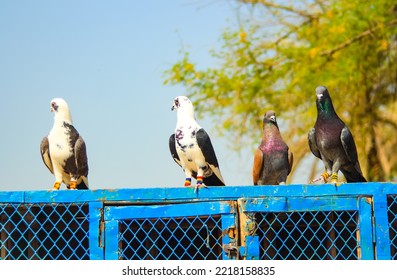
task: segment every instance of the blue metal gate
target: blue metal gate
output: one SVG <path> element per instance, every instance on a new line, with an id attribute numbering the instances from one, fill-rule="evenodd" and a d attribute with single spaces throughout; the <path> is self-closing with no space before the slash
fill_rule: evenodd
<path id="1" fill-rule="evenodd" d="M 0 259 L 193 259 L 378 259 L 397 259 L 397 185 L 393 183 L 359 183 L 361 184 L 323 185 L 253 186 L 233 186 L 201 189 L 195 194 L 191 188 L 157 188 L 69 191 L 32 191 L 0 192 Z"/>
<path id="2" fill-rule="evenodd" d="M 310 198 L 292 197 L 286 198 L 240 199 L 242 220 L 240 225 L 243 230 L 243 242 L 249 246 L 247 258 L 258 259 L 368 259 L 374 259 L 374 252 L 372 234 L 372 210 L 370 198 L 362 197 L 350 198 L 328 197 Z"/>
<path id="3" fill-rule="evenodd" d="M 130 206 L 105 206 L 105 259 L 183 259 L 187 260 L 196 259 L 209 259 L 216 260 L 234 258 L 232 248 L 237 249 L 237 240 L 234 234 L 237 228 L 236 219 L 236 206 L 234 201 L 206 202 L 158 205 Z"/>

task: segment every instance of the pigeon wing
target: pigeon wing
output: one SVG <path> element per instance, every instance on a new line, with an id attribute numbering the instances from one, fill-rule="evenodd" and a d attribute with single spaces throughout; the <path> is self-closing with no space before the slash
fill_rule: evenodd
<path id="1" fill-rule="evenodd" d="M 352 163 L 356 163 L 358 160 L 357 152 L 354 140 L 352 135 L 349 129 L 345 126 L 342 130 L 341 133 L 340 138 L 345 152 L 348 158 Z"/>
<path id="2" fill-rule="evenodd" d="M 47 136 L 43 138 L 40 145 L 40 150 L 42 159 L 44 163 L 49 170 L 52 174 L 54 173 L 52 163 L 50 156 L 49 145 L 49 141 Z"/>
<path id="3" fill-rule="evenodd" d="M 293 165 L 293 154 L 289 149 L 288 151 L 288 159 L 289 165 L 288 174 L 290 173 Z"/>
<path id="4" fill-rule="evenodd" d="M 177 153 L 175 139 L 175 134 L 172 134 L 169 139 L 169 149 L 172 157 L 176 163 L 180 166 L 181 166 L 180 158 L 179 157 Z"/>
<path id="5" fill-rule="evenodd" d="M 213 172 L 213 176 L 206 177 L 203 179 L 205 184 L 209 186 L 221 186 L 225 185 L 224 181 L 220 172 L 218 161 L 209 136 L 203 128 L 202 128 L 197 131 L 196 135 L 197 143 L 203 154 L 207 163 L 208 163 Z"/>
<path id="6" fill-rule="evenodd" d="M 253 183 L 254 185 L 258 185 L 258 181 L 262 172 L 263 168 L 263 153 L 260 149 L 256 149 L 254 156 L 254 161 L 252 174 L 253 176 Z"/>
<path id="7" fill-rule="evenodd" d="M 317 158 L 322 159 L 321 156 L 319 149 L 318 149 L 316 141 L 315 136 L 316 135 L 315 128 L 313 128 L 309 131 L 308 136 L 308 141 L 309 147 L 311 151 Z"/>
<path id="8" fill-rule="evenodd" d="M 80 135 L 76 142 L 74 147 L 76 164 L 77 170 L 77 175 L 87 177 L 88 173 L 88 162 L 85 143 L 82 137 Z"/>

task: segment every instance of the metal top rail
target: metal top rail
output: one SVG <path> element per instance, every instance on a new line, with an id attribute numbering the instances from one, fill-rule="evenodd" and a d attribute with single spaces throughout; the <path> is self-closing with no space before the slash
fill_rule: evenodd
<path id="1" fill-rule="evenodd" d="M 298 184 L 294 185 L 270 186 L 236 186 L 216 187 L 200 188 L 197 193 L 194 193 L 193 188 L 181 187 L 160 187 L 138 188 L 104 189 L 80 190 L 54 190 L 20 191 L 4 191 L 0 192 L 0 202 L 17 203 L 37 203 L 41 202 L 56 203 L 103 201 L 108 203 L 124 201 L 142 203 L 174 202 L 194 200 L 198 201 L 205 200 L 235 200 L 239 198 L 283 197 L 291 197 L 295 196 L 302 197 L 337 196 L 374 196 L 392 194 L 397 194 L 397 183 L 387 182 L 372 182 L 370 183 L 347 183 L 336 186 L 332 184 L 316 185 L 302 185 Z"/>
<path id="2" fill-rule="evenodd" d="M 397 184 L 392 182 L 363 183 L 308 185 L 255 186 L 232 186 L 200 188 L 196 194 L 192 188 L 180 187 L 125 188 L 119 189 L 7 191 L 0 192 L 0 259 L 265 259 L 397 259 Z"/>

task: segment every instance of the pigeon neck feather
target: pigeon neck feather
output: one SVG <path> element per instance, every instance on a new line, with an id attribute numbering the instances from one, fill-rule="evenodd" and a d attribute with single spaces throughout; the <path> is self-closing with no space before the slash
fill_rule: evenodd
<path id="1" fill-rule="evenodd" d="M 186 108 L 179 108 L 177 112 L 177 116 L 178 122 L 190 122 L 195 121 L 194 111 L 192 108 L 188 107 Z"/>
<path id="2" fill-rule="evenodd" d="M 326 117 L 335 116 L 336 114 L 332 102 L 330 98 L 326 98 L 323 102 L 317 101 L 316 104 L 317 102 L 318 115 L 321 117 Z"/>
<path id="3" fill-rule="evenodd" d="M 54 114 L 54 123 L 61 123 L 65 122 L 71 124 L 73 124 L 72 118 L 70 112 L 68 111 L 60 111 Z"/>
<path id="4" fill-rule="evenodd" d="M 269 122 L 268 123 L 264 123 L 263 130 L 263 139 L 277 138 L 281 138 L 281 136 L 277 125 L 273 123 Z"/>

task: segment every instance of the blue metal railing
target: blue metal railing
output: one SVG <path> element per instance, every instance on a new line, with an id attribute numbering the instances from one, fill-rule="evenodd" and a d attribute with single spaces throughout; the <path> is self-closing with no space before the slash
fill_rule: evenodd
<path id="1" fill-rule="evenodd" d="M 236 186 L 205 188 L 194 193 L 192 188 L 168 188 L 108 189 L 76 191 L 65 190 L 55 191 L 30 191 L 0 192 L 0 259 L 235 259 L 397 259 L 397 183 L 357 183 L 338 186 L 330 185 L 246 186 Z"/>

